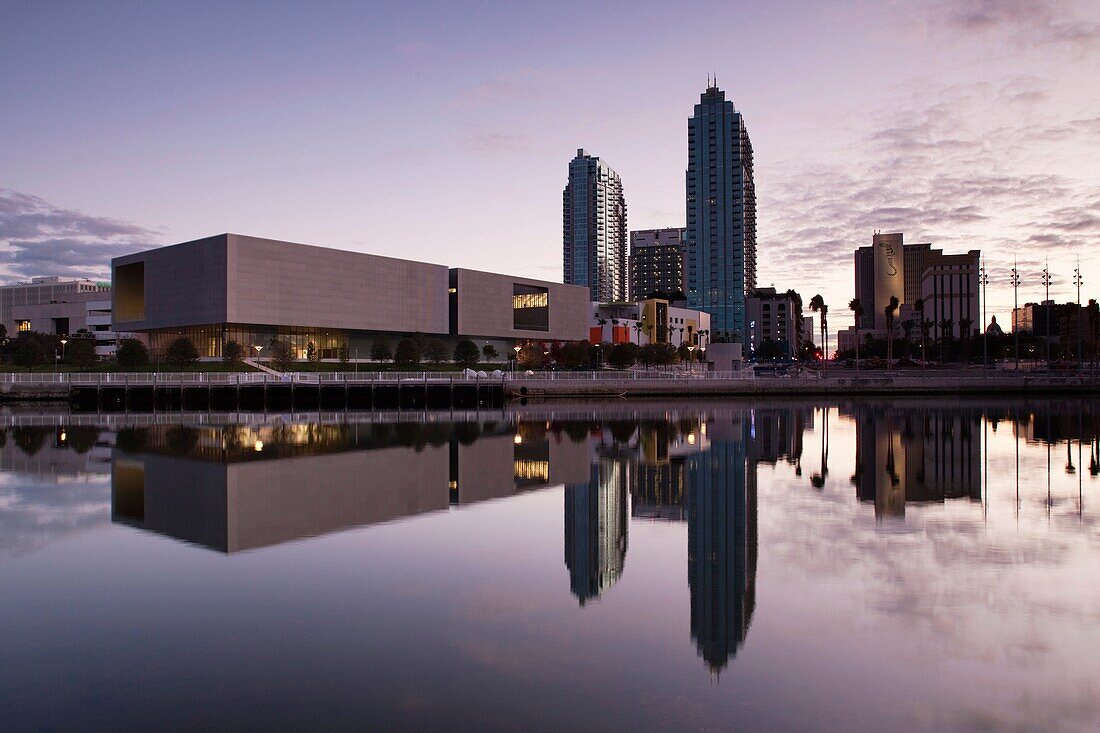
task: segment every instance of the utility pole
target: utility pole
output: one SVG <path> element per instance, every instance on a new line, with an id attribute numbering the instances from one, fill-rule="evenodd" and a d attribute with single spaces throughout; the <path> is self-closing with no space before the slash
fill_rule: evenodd
<path id="1" fill-rule="evenodd" d="M 1046 313 L 1046 340 L 1045 338 L 1047 368 L 1050 369 L 1051 365 L 1051 351 L 1050 347 L 1051 331 L 1051 312 L 1053 304 L 1050 302 L 1049 289 L 1051 282 L 1051 276 L 1049 270 L 1049 260 L 1047 260 L 1046 266 L 1042 272 L 1042 280 L 1045 290 L 1044 305 Z"/>
<path id="2" fill-rule="evenodd" d="M 1012 326 L 1014 335 L 1015 347 L 1015 368 L 1018 375 L 1020 365 L 1019 360 L 1019 331 L 1017 321 L 1018 299 L 1018 288 L 1020 280 L 1016 262 L 1014 258 L 1014 264 L 1011 270 L 1011 275 L 1010 282 L 1014 291 L 1014 304 L 1012 318 Z"/>
<path id="3" fill-rule="evenodd" d="M 1080 261 L 1078 255 L 1073 281 L 1076 287 L 1077 303 L 1077 308 L 1076 317 L 1077 321 L 1078 341 L 1077 347 L 1079 362 L 1079 374 L 1083 369 L 1083 353 L 1082 349 L 1083 329 L 1082 317 L 1083 311 L 1081 304 L 1081 287 L 1083 280 L 1080 269 Z"/>
<path id="4" fill-rule="evenodd" d="M 980 270 L 980 276 L 979 281 L 982 287 L 982 330 L 983 352 L 983 372 L 988 369 L 988 325 L 986 319 L 986 287 L 988 283 L 988 278 L 983 258 Z"/>

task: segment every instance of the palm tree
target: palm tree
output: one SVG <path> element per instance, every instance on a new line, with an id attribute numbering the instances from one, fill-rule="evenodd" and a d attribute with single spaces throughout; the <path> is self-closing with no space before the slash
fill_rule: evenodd
<path id="1" fill-rule="evenodd" d="M 946 361 L 948 346 L 952 337 L 952 330 L 954 323 L 953 319 L 945 318 L 939 321 L 941 341 L 941 360 Z"/>
<path id="2" fill-rule="evenodd" d="M 895 296 L 891 296 L 887 305 L 884 310 L 887 326 L 887 368 L 891 364 L 893 355 L 894 327 L 895 316 L 899 307 L 899 299 Z"/>
<path id="3" fill-rule="evenodd" d="M 850 302 L 848 307 L 853 312 L 854 316 L 855 345 L 856 369 L 857 375 L 859 371 L 859 336 L 860 322 L 864 312 L 864 308 L 859 298 L 853 298 Z"/>
<path id="4" fill-rule="evenodd" d="M 597 320 L 600 327 L 600 341 L 603 342 L 603 328 L 608 323 L 606 319 L 601 318 Z"/>
<path id="5" fill-rule="evenodd" d="M 960 330 L 960 337 L 963 342 L 963 348 L 966 360 L 969 361 L 970 357 L 970 342 L 972 334 L 972 330 L 973 319 L 967 318 L 960 318 L 959 322 Z"/>
<path id="6" fill-rule="evenodd" d="M 924 315 L 925 304 L 923 298 L 915 300 L 914 308 L 920 315 L 918 323 L 921 327 L 921 354 L 922 368 L 926 363 L 926 346 L 927 328 L 925 324 Z"/>
<path id="7" fill-rule="evenodd" d="M 927 362 L 924 356 L 925 342 L 931 331 L 931 328 L 935 325 L 934 321 L 930 319 L 925 319 L 921 321 L 922 335 L 922 364 Z"/>
<path id="8" fill-rule="evenodd" d="M 827 372 L 827 356 L 828 352 L 827 343 L 827 317 L 828 307 L 820 294 L 816 294 L 810 301 L 810 309 L 814 312 L 820 313 L 820 329 L 822 337 L 822 353 L 825 371 Z"/>

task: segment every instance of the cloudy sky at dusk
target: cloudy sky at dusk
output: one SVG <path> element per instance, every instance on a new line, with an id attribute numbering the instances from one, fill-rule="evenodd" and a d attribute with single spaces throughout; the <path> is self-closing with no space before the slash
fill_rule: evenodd
<path id="1" fill-rule="evenodd" d="M 1007 270 L 1018 256 L 1025 283 L 1020 301 L 1041 297 L 1038 273 L 1049 256 L 1058 299 L 1071 299 L 1074 258 L 1082 257 L 1086 297 L 1100 292 L 1100 3 L 1088 0 L 953 0 L 945 2 L 522 3 L 3 2 L 0 50 L 0 280 L 47 274 L 104 275 L 109 256 L 228 231 L 561 280 L 561 196 L 569 160 L 580 146 L 604 158 L 624 179 L 631 229 L 683 225 L 687 118 L 712 72 L 746 119 L 756 155 L 760 284 L 825 295 L 837 327 L 853 290 L 851 252 L 882 228 L 953 250 L 982 249 L 988 257 L 991 308 L 1004 318 L 1011 301 Z"/>

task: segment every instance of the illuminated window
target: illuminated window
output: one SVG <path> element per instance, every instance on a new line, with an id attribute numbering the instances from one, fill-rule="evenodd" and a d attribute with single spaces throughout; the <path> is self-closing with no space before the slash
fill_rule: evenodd
<path id="1" fill-rule="evenodd" d="M 515 283 L 513 287 L 513 326 L 515 330 L 548 331 L 549 325 L 548 288 Z"/>
<path id="2" fill-rule="evenodd" d="M 28 320 L 21 320 L 17 322 L 17 332 L 31 332 L 31 322 Z"/>

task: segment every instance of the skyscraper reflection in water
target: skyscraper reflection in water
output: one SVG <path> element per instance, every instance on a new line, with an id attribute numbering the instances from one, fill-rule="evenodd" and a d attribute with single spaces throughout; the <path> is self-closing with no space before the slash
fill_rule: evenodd
<path id="1" fill-rule="evenodd" d="M 701 656 L 715 673 L 725 667 L 745 640 L 754 610 L 757 544 L 756 483 L 755 469 L 746 471 L 746 445 L 752 418 L 748 412 L 715 418 L 708 423 L 709 450 L 689 457 L 686 463 L 688 502 L 688 578 L 691 601 L 691 632 Z"/>
<path id="2" fill-rule="evenodd" d="M 630 464 L 610 456 L 599 456 L 591 465 L 590 479 L 587 483 L 568 485 L 565 490 L 565 562 L 570 574 L 571 591 L 582 606 L 592 598 L 600 597 L 617 582 L 623 571 L 627 546 L 627 480 Z"/>

